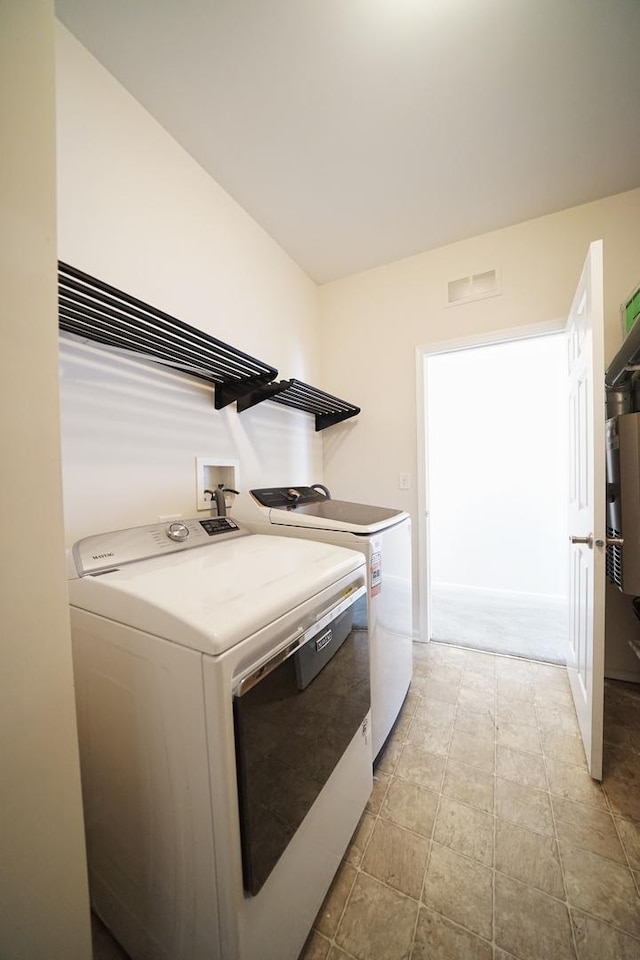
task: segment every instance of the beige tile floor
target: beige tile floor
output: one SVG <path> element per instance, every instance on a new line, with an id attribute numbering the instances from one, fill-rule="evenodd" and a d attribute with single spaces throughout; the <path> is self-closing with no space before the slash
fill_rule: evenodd
<path id="1" fill-rule="evenodd" d="M 564 668 L 433 643 L 415 648 L 415 677 L 402 714 L 376 770 L 373 794 L 305 947 L 300 960 L 602 960 L 640 960 L 640 688 L 620 683 L 607 683 L 605 700 L 605 775 L 602 787 L 589 778 Z"/>

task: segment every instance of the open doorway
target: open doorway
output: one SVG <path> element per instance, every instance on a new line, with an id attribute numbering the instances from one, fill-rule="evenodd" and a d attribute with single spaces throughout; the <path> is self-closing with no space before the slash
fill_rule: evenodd
<path id="1" fill-rule="evenodd" d="M 430 354 L 425 359 L 426 440 L 428 533 L 429 639 L 539 660 L 565 663 L 567 640 L 568 547 L 566 518 L 567 494 L 566 340 L 558 333 Z"/>

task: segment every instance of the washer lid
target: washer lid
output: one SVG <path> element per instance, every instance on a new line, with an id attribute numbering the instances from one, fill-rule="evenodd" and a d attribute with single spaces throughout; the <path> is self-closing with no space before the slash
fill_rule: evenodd
<path id="1" fill-rule="evenodd" d="M 324 499 L 317 502 L 301 505 L 287 510 L 275 508 L 269 510 L 270 523 L 276 524 L 336 531 L 346 531 L 362 535 L 366 535 L 378 532 L 396 524 L 408 518 L 409 514 L 400 510 L 331 499 Z"/>
<path id="2" fill-rule="evenodd" d="M 361 553 L 336 546 L 298 539 L 256 535 L 248 536 L 128 564 L 120 568 L 68 581 L 70 602 L 74 606 L 208 654 L 219 655 L 364 564 Z"/>

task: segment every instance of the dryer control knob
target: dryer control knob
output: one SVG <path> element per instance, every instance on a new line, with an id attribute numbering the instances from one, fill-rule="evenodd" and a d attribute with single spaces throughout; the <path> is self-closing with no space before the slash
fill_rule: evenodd
<path id="1" fill-rule="evenodd" d="M 187 539 L 189 535 L 189 529 L 184 523 L 174 522 L 169 525 L 167 532 L 167 536 L 174 541 L 181 542 Z"/>

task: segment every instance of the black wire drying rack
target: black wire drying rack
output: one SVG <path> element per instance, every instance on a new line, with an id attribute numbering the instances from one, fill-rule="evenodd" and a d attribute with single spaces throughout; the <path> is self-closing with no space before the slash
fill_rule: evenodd
<path id="1" fill-rule="evenodd" d="M 361 412 L 359 407 L 296 379 L 291 379 L 269 384 L 265 387 L 253 390 L 238 400 L 237 408 L 240 412 L 266 399 L 314 414 L 316 432 L 350 418 Z"/>
<path id="2" fill-rule="evenodd" d="M 59 266 L 59 326 L 66 332 L 137 355 L 215 384 L 215 408 L 220 409 L 248 391 L 272 381 L 278 374 L 277 369 L 264 363 L 156 308 L 60 261 Z"/>
<path id="3" fill-rule="evenodd" d="M 360 408 L 296 379 L 274 382 L 278 372 L 276 368 L 112 286 L 60 261 L 58 265 L 59 291 L 59 326 L 63 331 L 143 358 L 211 383 L 215 386 L 214 408 L 221 409 L 235 400 L 239 412 L 265 400 L 269 400 L 315 414 L 317 431 L 356 415 Z"/>

